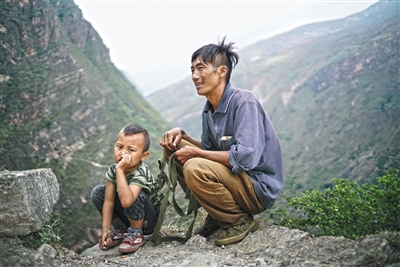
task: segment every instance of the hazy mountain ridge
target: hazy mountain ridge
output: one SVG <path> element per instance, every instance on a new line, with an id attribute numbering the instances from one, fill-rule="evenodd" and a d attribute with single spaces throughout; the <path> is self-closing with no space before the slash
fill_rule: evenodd
<path id="1" fill-rule="evenodd" d="M 371 16 L 375 16 L 380 10 L 385 9 L 385 5 L 374 5 L 367 9 L 349 16 L 342 19 L 313 23 L 302 26 L 290 31 L 258 42 L 253 45 L 244 48 L 240 51 L 241 59 L 241 64 L 250 61 L 250 62 L 262 56 L 268 56 L 311 42 L 315 39 L 334 34 L 340 31 L 354 32 L 359 27 L 365 28 L 376 24 L 380 24 L 381 20 L 385 20 L 385 17 L 380 17 L 373 20 L 370 19 Z M 389 1 L 380 1 L 384 3 Z"/>
<path id="2" fill-rule="evenodd" d="M 332 177 L 344 177 L 360 181 L 369 181 L 382 174 L 385 168 L 400 166 L 399 149 L 400 145 L 399 128 L 400 123 L 399 68 L 398 56 L 399 52 L 398 12 L 399 2 L 380 1 L 363 11 L 343 19 L 306 25 L 260 42 L 239 51 L 240 61 L 232 75 L 232 85 L 251 90 L 259 98 L 272 120 L 279 135 L 282 144 L 286 174 L 298 177 L 296 188 L 323 187 L 328 186 Z M 197 138 L 200 134 L 200 115 L 205 99 L 196 95 L 192 81 L 188 78 L 146 97 L 172 125 L 187 129 L 190 134 Z M 171 101 L 167 103 L 163 102 L 165 95 L 172 96 Z"/>
<path id="3" fill-rule="evenodd" d="M 168 123 L 160 116 L 111 62 L 108 49 L 92 26 L 84 19 L 81 12 L 74 2 L 54 0 L 24 1 L 13 0 L 1 2 L 0 21 L 1 46 L 0 51 L 1 67 L 0 72 L 1 106 L 0 135 L 0 167 L 10 170 L 19 170 L 35 168 L 52 168 L 58 179 L 61 196 L 55 211 L 62 211 L 66 227 L 63 234 L 66 246 L 70 247 L 83 240 L 87 243 L 94 236 L 101 222 L 100 216 L 89 200 L 91 189 L 97 184 L 105 182 L 105 173 L 108 166 L 114 162 L 112 152 L 113 144 L 117 133 L 126 123 L 139 123 L 148 129 L 153 140 L 148 163 L 155 174 L 158 170 L 157 160 L 160 156 L 161 150 L 158 144 L 161 134 L 169 128 Z"/>

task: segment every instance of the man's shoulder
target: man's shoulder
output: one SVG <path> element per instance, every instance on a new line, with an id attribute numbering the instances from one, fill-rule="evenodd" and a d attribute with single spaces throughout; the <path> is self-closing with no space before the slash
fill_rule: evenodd
<path id="1" fill-rule="evenodd" d="M 236 99 L 236 101 L 251 102 L 258 101 L 256 97 L 253 92 L 247 89 L 239 88 L 234 88 L 234 93 L 233 91 L 232 97 Z"/>

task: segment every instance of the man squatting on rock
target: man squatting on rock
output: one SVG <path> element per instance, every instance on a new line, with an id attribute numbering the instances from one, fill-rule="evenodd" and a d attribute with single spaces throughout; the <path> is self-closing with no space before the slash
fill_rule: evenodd
<path id="1" fill-rule="evenodd" d="M 217 245 L 226 245 L 240 241 L 245 237 L 254 224 L 253 215 L 258 214 L 271 207 L 279 196 L 284 183 L 284 172 L 280 144 L 273 126 L 267 114 L 260 103 L 251 91 L 231 87 L 230 78 L 232 68 L 238 63 L 239 57 L 234 50 L 233 43 L 225 43 L 225 37 L 217 44 L 209 44 L 202 47 L 193 53 L 191 60 L 192 79 L 199 95 L 205 96 L 207 100 L 202 113 L 202 127 L 201 140 L 197 141 L 191 137 L 181 128 L 174 128 L 163 135 L 160 144 L 163 148 L 163 155 L 167 163 L 172 153 L 174 153 L 179 182 L 184 191 L 188 186 L 199 204 L 204 208 L 208 215 L 203 225 L 195 230 L 195 234 L 199 234 L 206 237 L 219 229 L 215 241 Z"/>
<path id="2" fill-rule="evenodd" d="M 160 192 L 157 188 L 156 180 L 151 173 L 148 167 L 144 162 L 149 155 L 150 137 L 148 131 L 138 125 L 130 124 L 124 127 L 117 136 L 114 148 L 114 159 L 116 163 L 110 166 L 106 174 L 107 185 L 99 185 L 94 188 L 91 195 L 92 201 L 102 216 L 102 233 L 99 239 L 99 247 L 104 250 L 115 246 L 121 243 L 118 250 L 122 253 L 126 253 L 133 252 L 145 244 L 144 234 L 147 235 L 153 232 L 157 222 L 158 213 L 154 207 L 160 204 Z M 111 225 L 114 227 L 111 231 Z"/>

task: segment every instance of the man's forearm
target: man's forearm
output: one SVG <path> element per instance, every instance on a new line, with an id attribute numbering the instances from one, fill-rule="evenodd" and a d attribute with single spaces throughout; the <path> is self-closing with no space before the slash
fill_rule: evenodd
<path id="1" fill-rule="evenodd" d="M 203 150 L 199 150 L 198 153 L 199 153 L 199 157 L 203 158 L 220 163 L 228 167 L 228 168 L 232 168 L 232 166 L 229 160 L 229 158 L 228 151 L 213 151 Z"/>

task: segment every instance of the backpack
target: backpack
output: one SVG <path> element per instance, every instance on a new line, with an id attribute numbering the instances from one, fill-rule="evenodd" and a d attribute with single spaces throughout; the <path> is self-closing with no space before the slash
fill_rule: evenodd
<path id="1" fill-rule="evenodd" d="M 158 220 L 153 233 L 151 239 L 155 244 L 156 246 L 163 242 L 168 241 L 172 241 L 174 240 L 184 244 L 192 236 L 192 232 L 197 215 L 198 208 L 197 201 L 191 192 L 188 187 L 185 195 L 189 198 L 189 202 L 187 212 L 183 212 L 182 208 L 177 204 L 175 197 L 175 191 L 177 184 L 177 171 L 176 171 L 174 154 L 172 154 L 169 160 L 168 167 L 168 176 L 164 171 L 166 163 L 163 157 L 158 160 L 159 168 L 160 171 L 158 175 L 158 179 L 157 184 L 160 191 L 166 184 L 167 186 L 165 192 L 165 194 L 163 194 L 158 207 L 155 208 L 159 210 Z M 170 205 L 169 200 L 169 195 L 172 190 L 172 203 L 175 210 L 179 215 L 185 217 L 189 215 L 193 212 L 194 216 L 192 223 L 190 225 L 185 237 L 173 236 L 159 237 L 160 230 L 164 221 L 166 209 Z"/>

